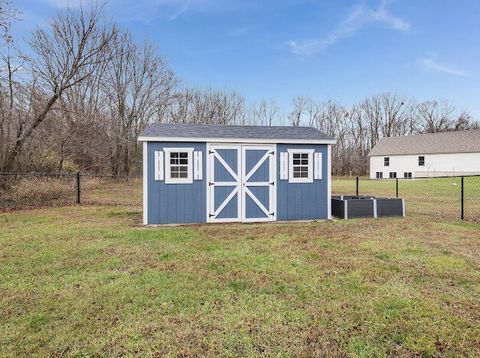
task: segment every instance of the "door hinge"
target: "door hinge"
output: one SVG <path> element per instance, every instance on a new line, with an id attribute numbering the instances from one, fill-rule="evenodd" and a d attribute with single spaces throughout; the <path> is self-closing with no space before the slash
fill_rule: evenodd
<path id="1" fill-rule="evenodd" d="M 272 151 L 268 153 L 271 155 L 274 155 L 275 153 L 276 152 Z"/>
<path id="2" fill-rule="evenodd" d="M 212 182 L 209 182 L 208 185 L 211 186 L 216 185 Z"/>
<path id="3" fill-rule="evenodd" d="M 276 214 L 273 212 L 268 215 L 273 216 Z"/>
<path id="4" fill-rule="evenodd" d="M 210 214 L 209 212 L 209 218 L 216 216 L 214 214 Z"/>
<path id="5" fill-rule="evenodd" d="M 270 182 L 269 185 L 273 185 L 271 186 L 275 185 L 275 182 Z"/>
<path id="6" fill-rule="evenodd" d="M 209 154 L 214 154 L 215 152 L 216 151 L 209 150 Z"/>

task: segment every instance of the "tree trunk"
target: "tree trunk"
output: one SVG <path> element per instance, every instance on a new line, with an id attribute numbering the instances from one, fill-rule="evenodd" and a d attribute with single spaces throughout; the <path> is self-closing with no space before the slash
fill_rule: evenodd
<path id="1" fill-rule="evenodd" d="M 23 135 L 21 130 L 17 137 L 15 144 L 8 154 L 5 163 L 3 170 L 7 172 L 13 170 L 15 162 L 23 147 L 26 142 L 38 126 L 46 117 L 48 113 L 60 96 L 61 93 L 55 92 L 46 105 L 42 112 L 36 117 L 31 126 L 27 127 L 27 129 Z"/>

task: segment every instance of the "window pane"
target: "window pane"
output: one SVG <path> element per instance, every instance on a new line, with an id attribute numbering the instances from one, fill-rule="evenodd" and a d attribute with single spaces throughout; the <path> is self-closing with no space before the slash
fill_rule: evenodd
<path id="1" fill-rule="evenodd" d="M 188 152 L 170 152 L 170 178 L 175 179 L 187 179 L 188 175 L 189 167 Z"/>
<path id="2" fill-rule="evenodd" d="M 309 176 L 309 153 L 293 153 L 292 158 L 293 174 L 293 178 L 308 178 Z"/>

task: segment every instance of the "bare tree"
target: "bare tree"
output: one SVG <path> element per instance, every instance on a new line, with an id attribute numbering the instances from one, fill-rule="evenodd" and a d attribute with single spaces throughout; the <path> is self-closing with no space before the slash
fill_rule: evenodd
<path id="1" fill-rule="evenodd" d="M 386 93 L 378 96 L 375 96 L 365 99 L 361 105 L 361 108 L 368 121 L 370 130 L 370 145 L 372 148 L 381 137 L 388 137 L 402 134 L 403 123 L 407 117 L 408 107 L 404 98 L 400 97 L 395 94 Z"/>
<path id="2" fill-rule="evenodd" d="M 269 101 L 263 100 L 258 103 L 254 103 L 248 110 L 248 124 L 257 125 L 267 126 L 271 126 L 278 123 L 280 119 L 280 108 L 275 101 L 271 100 Z"/>
<path id="3" fill-rule="evenodd" d="M 150 123 L 161 122 L 208 124 L 252 124 L 268 126 L 285 122 L 295 126 L 304 125 L 313 126 L 338 140 L 332 151 L 332 173 L 339 175 L 365 174 L 368 169 L 368 153 L 381 137 L 451 130 L 478 128 L 478 124 L 467 111 L 460 112 L 448 101 L 429 101 L 418 104 L 413 100 L 389 93 L 369 97 L 357 104 L 346 106 L 334 101 L 318 101 L 306 96 L 293 97 L 291 112 L 285 112 L 272 100 L 263 100 L 247 105 L 244 96 L 233 90 L 202 89 L 183 86 L 152 44 L 136 42 L 127 31 L 118 32 L 114 25 L 107 24 L 101 7 L 81 8 L 77 10 L 67 9 L 52 19 L 48 28 L 40 28 L 35 31 L 29 43 L 29 58 L 17 49 L 23 47 L 11 39 L 0 52 L 0 170 L 43 170 L 60 171 L 72 168 L 97 172 L 109 171 L 115 175 L 127 175 L 140 172 L 141 151 L 136 139 L 141 131 Z M 10 0 L 0 0 L 0 32 L 7 34 L 12 18 L 12 6 Z"/>
<path id="4" fill-rule="evenodd" d="M 170 96 L 176 81 L 173 73 L 162 59 L 157 55 L 154 47 L 147 43 L 140 45 L 136 44 L 129 33 L 116 34 L 111 47 L 111 57 L 106 68 L 104 85 L 106 101 L 110 123 L 110 127 L 107 133 L 110 140 L 111 150 L 111 166 L 112 174 L 116 175 L 120 174 L 129 175 L 130 171 L 130 166 L 138 148 L 136 141 L 138 134 L 156 117 L 158 110 L 162 107 L 158 104 Z"/>
<path id="5" fill-rule="evenodd" d="M 10 32 L 12 23 L 18 20 L 20 13 L 16 7 L 13 4 L 11 0 L 0 0 L 0 28 L 1 38 L 7 43 L 12 41 L 12 37 Z"/>
<path id="6" fill-rule="evenodd" d="M 223 90 L 223 91 L 209 89 L 203 90 L 198 89 L 184 88 L 176 93 L 168 115 L 166 121 L 177 123 L 217 124 L 232 124 L 245 122 L 245 100 L 241 95 L 234 91 Z"/>
<path id="7" fill-rule="evenodd" d="M 26 123 L 22 123 L 17 129 L 14 141 L 8 150 L 3 170 L 11 170 L 18 156 L 26 142 L 32 135 L 40 124 L 47 119 L 57 101 L 68 89 L 77 85 L 93 74 L 97 66 L 106 60 L 107 49 L 116 31 L 115 26 L 101 26 L 102 7 L 92 7 L 88 12 L 81 8 L 77 11 L 69 9 L 53 18 L 50 23 L 49 31 L 39 28 L 33 34 L 30 44 L 33 54 L 31 61 L 32 78 L 35 83 L 35 92 L 42 92 L 43 96 L 34 96 L 34 112 L 32 118 Z"/>
<path id="8" fill-rule="evenodd" d="M 425 133 L 432 133 L 446 131 L 451 129 L 454 121 L 453 117 L 455 112 L 454 106 L 447 101 L 443 100 L 444 101 L 429 101 L 420 103 L 417 108 L 418 114 L 421 124 L 421 131 Z"/>
<path id="9" fill-rule="evenodd" d="M 454 128 L 452 128 L 456 131 L 461 130 L 475 129 L 478 129 L 480 126 L 479 122 L 475 122 L 472 116 L 466 111 L 462 111 L 459 115 L 454 124 Z"/>
<path id="10" fill-rule="evenodd" d="M 294 126 L 300 126 L 303 121 L 303 116 L 305 115 L 307 108 L 309 100 L 306 97 L 302 96 L 295 96 L 292 100 L 293 109 L 292 110 L 289 115 L 289 120 L 291 125 Z"/>

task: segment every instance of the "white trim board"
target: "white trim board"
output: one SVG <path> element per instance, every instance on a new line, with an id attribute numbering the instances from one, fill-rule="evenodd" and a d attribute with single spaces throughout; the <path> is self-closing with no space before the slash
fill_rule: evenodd
<path id="1" fill-rule="evenodd" d="M 191 137 L 148 137 L 142 136 L 138 138 L 138 141 L 143 142 L 194 142 L 223 143 L 242 143 L 249 144 L 247 143 L 258 144 L 336 144 L 336 140 L 306 139 L 260 139 L 238 138 L 213 138 Z"/>
<path id="2" fill-rule="evenodd" d="M 144 225 L 148 225 L 148 143 L 144 141 L 143 146 L 143 223 Z"/>
<path id="3" fill-rule="evenodd" d="M 331 208 L 331 157 L 331 145 L 328 145 L 327 148 L 327 199 L 327 217 L 330 221 L 332 219 Z M 343 200 L 343 195 L 342 198 Z"/>

